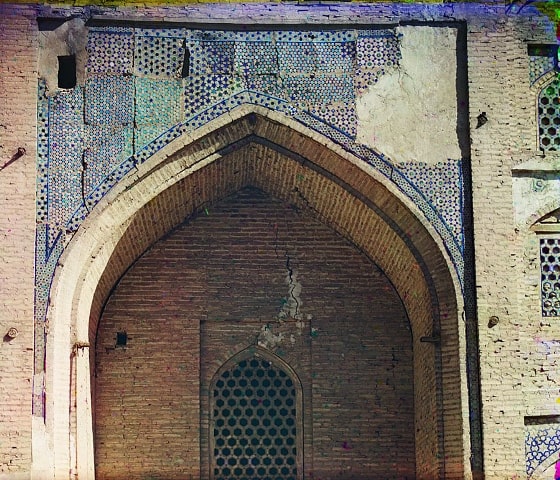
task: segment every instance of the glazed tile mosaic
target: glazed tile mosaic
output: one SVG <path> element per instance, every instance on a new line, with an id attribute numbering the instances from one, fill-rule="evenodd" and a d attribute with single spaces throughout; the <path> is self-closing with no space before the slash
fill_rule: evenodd
<path id="1" fill-rule="evenodd" d="M 531 85 L 532 85 L 545 74 L 554 69 L 557 65 L 557 46 L 529 46 L 529 80 Z"/>
<path id="2" fill-rule="evenodd" d="M 560 457 L 560 424 L 548 423 L 550 424 L 530 425 L 526 425 L 525 440 L 526 466 L 526 471 L 529 478 L 538 471 L 540 467 L 548 464 L 553 465 Z M 554 478 L 554 466 L 550 472 L 551 474 L 549 478 Z"/>
<path id="3" fill-rule="evenodd" d="M 38 103 L 36 319 L 39 326 L 44 319 L 52 275 L 65 241 L 75 232 L 97 202 L 132 169 L 145 161 L 173 140 L 244 104 L 254 104 L 282 113 L 325 136 L 374 167 L 411 198 L 440 234 L 461 279 L 463 274 L 462 191 L 461 162 L 454 160 L 432 166 L 408 163 L 396 166 L 382 155 L 356 142 L 357 127 L 356 98 L 386 73 L 398 66 L 401 59 L 399 37 L 393 29 L 369 30 L 287 31 L 207 31 L 184 29 L 159 29 L 94 27 L 89 30 L 85 86 L 47 96 L 44 84 L 39 82 Z M 42 413 L 40 392 L 36 392 L 34 412 Z M 38 328 L 36 343 L 41 352 L 43 332 Z M 37 371 L 43 370 L 38 362 Z"/>
<path id="4" fill-rule="evenodd" d="M 456 160 L 449 160 L 445 162 L 439 162 L 433 166 L 420 162 L 398 164 L 399 168 L 404 174 L 422 193 L 430 204 L 434 205 L 442 218 L 450 228 L 461 246 L 463 245 L 463 229 L 461 220 L 462 204 L 463 200 L 461 178 L 461 162 Z"/>
<path id="5" fill-rule="evenodd" d="M 88 39 L 87 47 L 88 57 L 88 61 L 86 65 L 86 73 L 91 74 L 99 74 L 103 73 L 116 74 L 128 74 L 132 73 L 133 57 L 134 52 L 132 47 L 134 40 L 132 29 L 124 29 L 119 31 L 113 31 L 109 32 L 91 30 Z"/>
<path id="6" fill-rule="evenodd" d="M 136 35 L 135 53 L 134 58 L 135 72 L 137 75 L 158 77 L 174 77 L 179 76 L 182 68 L 185 51 L 185 47 L 183 38 L 163 37 Z"/>

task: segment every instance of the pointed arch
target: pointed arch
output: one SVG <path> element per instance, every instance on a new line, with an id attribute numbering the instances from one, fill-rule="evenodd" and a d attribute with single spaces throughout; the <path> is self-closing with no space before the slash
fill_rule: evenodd
<path id="1" fill-rule="evenodd" d="M 99 202 L 72 238 L 60 259 L 52 286 L 46 373 L 47 423 L 45 442 L 51 445 L 55 472 L 68 472 L 73 461 L 70 452 L 76 450 L 78 474 L 89 475 L 93 468 L 93 454 L 90 368 L 92 354 L 87 355 L 87 346 L 95 341 L 97 325 L 104 304 L 117 280 L 148 247 L 186 218 L 198 214 L 214 202 L 247 185 L 253 185 L 310 212 L 349 240 L 383 270 L 394 285 L 404 304 L 412 325 L 414 357 L 417 476 L 428 478 L 462 478 L 469 469 L 469 430 L 464 331 L 458 325 L 462 304 L 460 282 L 452 260 L 440 235 L 418 207 L 389 180 L 373 167 L 325 137 L 280 114 L 258 107 L 245 105 L 192 133 L 181 136 L 130 173 Z M 75 367 L 77 387 L 76 411 L 70 406 L 71 360 L 76 352 L 82 352 Z M 70 428 L 75 420 L 80 427 Z"/>

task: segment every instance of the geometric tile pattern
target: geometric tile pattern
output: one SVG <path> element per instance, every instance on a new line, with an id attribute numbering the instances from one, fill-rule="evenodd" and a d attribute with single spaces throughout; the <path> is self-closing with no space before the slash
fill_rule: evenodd
<path id="1" fill-rule="evenodd" d="M 356 130 L 357 118 L 354 104 L 350 104 L 343 102 L 334 102 L 332 103 L 326 103 L 322 105 L 314 105 L 309 108 L 309 113 L 325 121 L 332 126 L 338 129 L 351 137 L 356 137 Z"/>
<path id="2" fill-rule="evenodd" d="M 103 30 L 99 31 L 91 28 L 88 36 L 87 47 L 88 59 L 86 65 L 86 74 L 131 74 L 132 72 L 134 50 L 133 49 L 134 38 L 132 29 L 118 28 L 113 29 L 109 32 Z"/>
<path id="3" fill-rule="evenodd" d="M 136 38 L 134 64 L 136 75 L 150 76 L 155 77 L 176 77 L 180 76 L 182 66 L 185 52 L 184 43 L 184 39 L 180 37 L 179 38 L 152 36 L 146 36 L 139 34 Z"/>
<path id="4" fill-rule="evenodd" d="M 401 58 L 398 35 L 394 31 L 388 30 L 375 30 L 371 31 L 361 31 L 355 43 L 356 53 L 356 74 L 354 78 L 356 90 L 361 93 L 366 90 L 371 85 L 377 82 L 380 77 L 389 69 L 399 64 Z"/>
<path id="5" fill-rule="evenodd" d="M 79 86 L 74 89 L 63 91 L 49 99 L 49 148 L 48 168 L 45 176 L 48 187 L 47 194 L 47 213 L 49 229 L 48 234 L 49 246 L 50 248 L 65 228 L 65 223 L 73 211 L 80 206 L 82 196 L 81 179 L 83 144 L 83 90 Z"/>
<path id="6" fill-rule="evenodd" d="M 130 76 L 113 76 L 93 76 L 87 79 L 85 87 L 85 123 L 92 125 L 123 125 L 132 124 L 134 120 L 133 112 L 134 104 L 134 97 L 133 78 Z"/>
<path id="7" fill-rule="evenodd" d="M 140 148 L 146 145 L 149 141 L 153 140 L 153 133 L 148 135 L 145 133 L 155 131 L 154 128 L 162 132 L 179 123 L 183 120 L 182 95 L 183 88 L 181 80 L 176 78 L 164 79 L 157 80 L 149 78 L 135 78 L 136 101 L 135 124 L 137 131 L 142 132 L 137 138 L 139 142 L 135 144 L 136 148 Z"/>
<path id="8" fill-rule="evenodd" d="M 461 219 L 462 211 L 462 180 L 461 161 L 450 159 L 446 162 L 439 162 L 434 165 L 428 165 L 422 162 L 402 163 L 398 165 L 403 174 L 417 187 L 431 204 L 435 206 L 438 212 L 452 230 L 460 245 L 463 246 L 463 227 Z"/>
<path id="9" fill-rule="evenodd" d="M 233 72 L 233 67 L 235 59 L 235 42 L 231 41 L 210 41 L 206 42 L 192 41 L 188 43 L 188 47 L 190 54 L 190 64 L 189 75 L 197 76 L 208 75 L 231 75 Z"/>
<path id="10" fill-rule="evenodd" d="M 528 47 L 529 61 L 529 76 L 530 84 L 532 85 L 543 75 L 557 67 L 557 45 L 531 45 Z"/>
<path id="11" fill-rule="evenodd" d="M 560 239 L 547 238 L 549 239 L 540 238 L 541 284 L 542 316 L 547 317 L 556 316 L 560 316 Z"/>
<path id="12" fill-rule="evenodd" d="M 388 178 L 416 204 L 440 234 L 453 259 L 459 278 L 463 277 L 460 163 L 454 160 L 435 166 L 406 164 L 398 168 L 381 155 L 356 142 L 356 97 L 388 71 L 398 66 L 401 58 L 398 36 L 393 29 L 373 30 L 354 29 L 319 31 L 224 31 L 114 27 L 90 27 L 88 37 L 85 85 L 47 97 L 44 83 L 39 80 L 38 97 L 37 213 L 36 318 L 38 326 L 44 320 L 50 284 L 58 256 L 63 251 L 64 237 L 73 233 L 100 199 L 127 174 L 173 140 L 244 104 L 259 105 L 282 113 L 323 135 L 371 165 Z M 41 358 L 41 335 L 37 334 L 38 357 Z"/>
<path id="13" fill-rule="evenodd" d="M 113 169 L 133 154 L 132 147 L 132 140 L 133 130 L 131 126 L 86 125 L 84 131 L 84 141 L 85 145 L 84 154 L 84 185 L 84 190 L 86 193 L 91 191 L 100 184 L 109 171 Z"/>
<path id="14" fill-rule="evenodd" d="M 235 54 L 233 67 L 236 74 L 243 77 L 251 76 L 272 75 L 277 75 L 279 72 L 278 55 L 278 51 L 275 46 L 270 40 L 266 42 L 243 42 L 236 46 L 235 50 Z"/>
<path id="15" fill-rule="evenodd" d="M 560 424 L 543 424 L 541 425 L 526 425 L 525 440 L 526 464 L 526 471 L 529 478 L 532 475 L 540 464 L 544 462 L 552 456 L 557 460 L 560 449 Z M 553 473 L 550 478 L 554 478 Z"/>
<path id="16" fill-rule="evenodd" d="M 555 61 L 554 57 L 546 56 L 529 56 L 529 77 L 531 85 L 535 83 L 540 77 L 555 68 Z"/>
<path id="17" fill-rule="evenodd" d="M 560 74 L 555 78 L 542 89 L 539 95 L 538 104 L 538 118 L 539 126 L 540 148 L 544 151 L 560 151 Z"/>

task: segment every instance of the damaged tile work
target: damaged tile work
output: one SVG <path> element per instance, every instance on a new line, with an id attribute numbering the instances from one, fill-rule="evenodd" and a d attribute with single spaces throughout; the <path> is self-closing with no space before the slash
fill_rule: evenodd
<path id="1" fill-rule="evenodd" d="M 38 82 L 38 126 L 36 280 L 36 321 L 40 324 L 45 318 L 52 275 L 64 244 L 78 228 L 96 203 L 133 168 L 145 161 L 174 139 L 201 126 L 240 105 L 255 104 L 280 112 L 327 137 L 374 167 L 387 177 L 419 207 L 443 238 L 459 275 L 463 279 L 462 175 L 460 159 L 432 166 L 413 163 L 394 165 L 386 157 L 356 142 L 356 98 L 386 73 L 399 66 L 400 56 L 399 37 L 395 29 L 312 31 L 235 31 L 93 27 L 88 32 L 84 84 L 71 90 L 50 91 L 44 79 Z M 41 391 L 36 391 L 34 405 L 36 414 L 41 412 Z M 44 349 L 44 332 L 36 333 L 38 350 Z M 37 355 L 36 370 L 42 372 L 42 355 Z"/>

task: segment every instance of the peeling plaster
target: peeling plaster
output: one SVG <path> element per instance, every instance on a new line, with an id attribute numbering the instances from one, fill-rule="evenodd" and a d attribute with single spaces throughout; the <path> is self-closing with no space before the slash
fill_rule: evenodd
<path id="1" fill-rule="evenodd" d="M 45 79 L 47 85 L 48 95 L 55 95 L 58 91 L 58 56 L 75 55 L 76 59 L 76 74 L 77 84 L 84 85 L 85 79 L 85 68 L 87 61 L 87 49 L 86 51 L 88 30 L 82 19 L 76 18 L 64 23 L 57 28 L 51 31 L 39 31 L 39 63 L 38 65 L 39 77 Z"/>
<path id="2" fill-rule="evenodd" d="M 557 199 L 560 198 L 560 180 L 557 173 L 546 173 L 540 172 L 529 176 L 513 177 L 513 199 L 514 217 L 515 225 L 518 227 L 525 225 L 535 214 L 548 205 L 557 203 Z"/>
<path id="3" fill-rule="evenodd" d="M 357 140 L 363 144 L 373 148 L 392 159 L 395 163 L 415 161 L 432 165 L 450 158 L 462 158 L 456 129 L 457 123 L 457 103 L 456 80 L 457 71 L 456 52 L 457 29 L 446 27 L 405 26 L 396 28 L 399 35 L 402 60 L 399 66 L 388 71 L 356 101 L 358 123 Z"/>
<path id="4" fill-rule="evenodd" d="M 265 324 L 261 329 L 258 339 L 258 346 L 271 350 L 281 345 L 285 337 L 283 333 L 274 334 L 272 326 L 269 324 Z"/>

